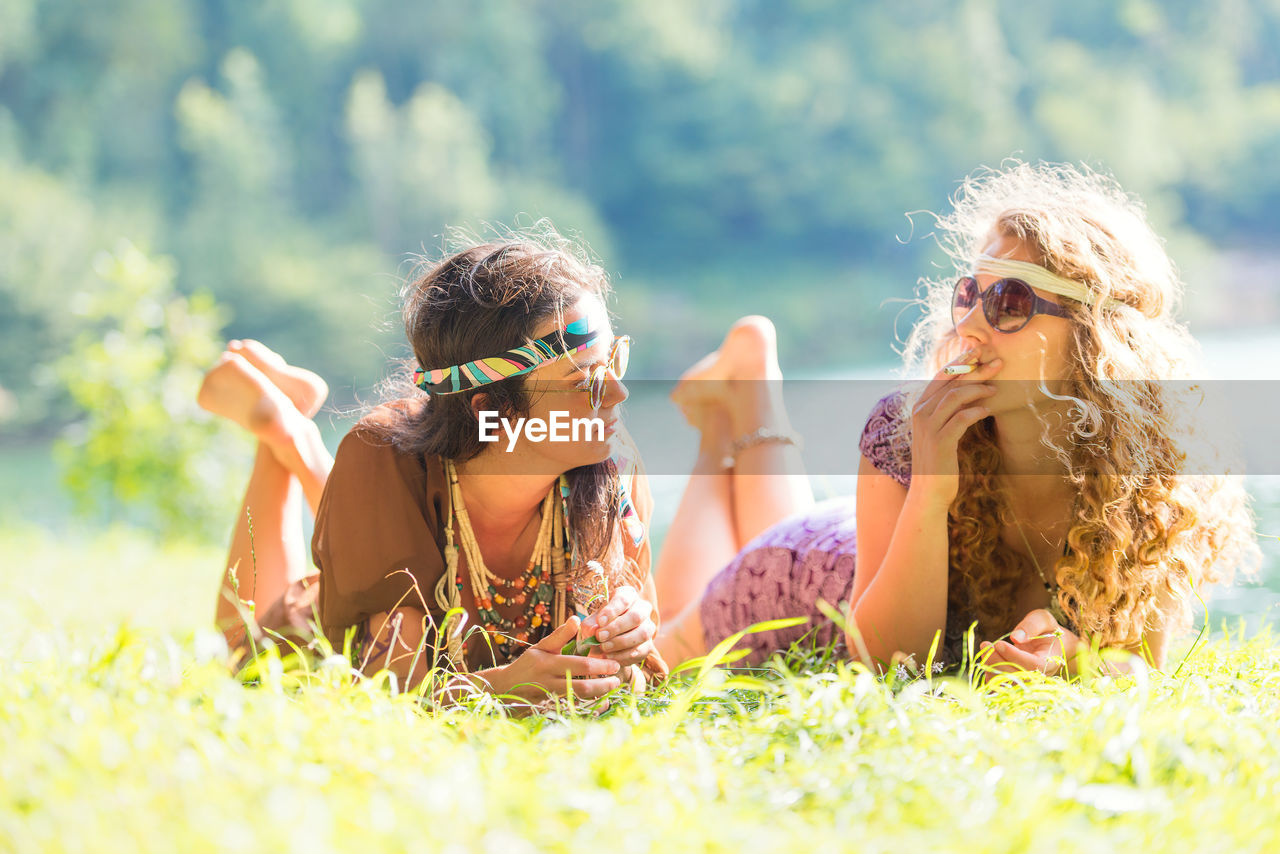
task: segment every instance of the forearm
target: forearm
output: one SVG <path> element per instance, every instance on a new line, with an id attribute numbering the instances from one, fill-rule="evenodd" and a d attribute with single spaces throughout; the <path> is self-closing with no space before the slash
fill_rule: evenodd
<path id="1" fill-rule="evenodd" d="M 412 608 L 401 608 L 391 612 L 383 612 L 370 617 L 365 623 L 361 633 L 358 663 L 359 670 L 367 676 L 386 671 L 395 676 L 404 691 L 415 689 L 431 670 L 434 663 L 435 652 L 427 641 L 427 620 L 425 612 Z"/>
<path id="2" fill-rule="evenodd" d="M 933 499 L 923 490 L 912 490 L 908 494 L 883 561 L 869 584 L 856 599 L 852 612 L 852 627 L 858 636 L 850 639 L 851 652 L 869 657 L 873 663 L 888 663 L 897 652 L 915 656 L 919 662 L 926 657 L 938 632 L 944 630 L 947 614 L 948 564 L 947 505 Z"/>

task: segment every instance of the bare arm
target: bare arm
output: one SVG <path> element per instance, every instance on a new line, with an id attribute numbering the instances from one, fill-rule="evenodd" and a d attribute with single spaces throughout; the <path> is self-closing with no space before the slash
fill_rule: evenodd
<path id="1" fill-rule="evenodd" d="M 849 649 L 869 659 L 868 666 L 889 662 L 897 651 L 923 658 L 931 647 L 935 634 L 945 628 L 947 613 L 948 546 L 947 505 L 931 499 L 926 489 L 917 490 L 915 494 L 875 468 L 865 456 L 860 464 L 856 506 L 858 539 L 857 568 L 851 597 L 853 602 L 851 627 L 859 636 L 848 638 Z"/>
<path id="2" fill-rule="evenodd" d="M 1002 361 L 994 359 L 963 378 L 940 371 L 922 391 L 911 412 L 911 485 L 908 490 L 877 470 L 866 456 L 861 460 L 857 504 L 858 557 L 852 610 L 850 648 L 858 652 L 869 666 L 886 666 L 898 651 L 922 661 L 947 622 L 948 541 L 947 512 L 959 488 L 958 442 L 965 432 L 989 413 L 982 402 L 995 391 L 987 382 L 999 369 Z"/>

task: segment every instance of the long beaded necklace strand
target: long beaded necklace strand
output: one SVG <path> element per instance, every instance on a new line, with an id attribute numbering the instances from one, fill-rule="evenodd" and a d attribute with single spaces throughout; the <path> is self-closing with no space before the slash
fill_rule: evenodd
<path id="1" fill-rule="evenodd" d="M 446 571 L 435 591 L 437 606 L 456 614 L 445 628 L 448 655 L 456 667 L 464 668 L 462 592 L 464 581 L 469 581 L 481 625 L 505 659 L 513 658 L 513 644 L 529 645 L 546 635 L 553 626 L 563 623 L 567 609 L 566 538 L 561 505 L 556 500 L 556 487 L 551 488 L 543 502 L 540 526 L 526 571 L 515 579 L 504 579 L 489 571 L 485 564 L 466 510 L 454 464 L 446 459 L 445 470 L 450 490 L 450 510 L 446 533 Z M 523 612 L 514 618 L 504 617 L 495 606 L 509 603 L 521 607 Z M 454 519 L 467 565 L 466 579 L 459 565 L 459 549 L 454 540 Z"/>

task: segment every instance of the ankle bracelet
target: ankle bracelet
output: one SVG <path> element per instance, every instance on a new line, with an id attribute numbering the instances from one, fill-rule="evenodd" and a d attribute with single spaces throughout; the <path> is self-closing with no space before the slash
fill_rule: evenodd
<path id="1" fill-rule="evenodd" d="M 743 452 L 751 448 L 765 444 L 783 444 L 790 445 L 802 450 L 803 442 L 799 435 L 791 431 L 783 432 L 766 427 L 762 427 L 750 433 L 742 436 L 733 441 L 727 455 L 721 459 L 721 468 L 730 469 L 735 467 L 737 457 Z"/>

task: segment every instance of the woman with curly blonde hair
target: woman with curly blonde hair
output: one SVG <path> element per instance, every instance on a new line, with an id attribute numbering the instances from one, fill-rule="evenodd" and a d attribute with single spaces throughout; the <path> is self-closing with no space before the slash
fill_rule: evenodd
<path id="1" fill-rule="evenodd" d="M 879 401 L 864 428 L 856 506 L 774 502 L 779 512 L 800 511 L 749 544 L 712 579 L 678 556 L 683 527 L 698 520 L 678 517 L 659 564 L 659 605 L 667 614 L 680 613 L 658 640 L 671 657 L 698 653 L 736 630 L 768 617 L 819 616 L 814 599 L 849 602 L 849 648 L 882 665 L 903 654 L 924 662 L 942 636 L 941 658 L 960 661 L 966 629 L 974 625 L 984 659 L 999 669 L 1069 670 L 1086 646 L 1126 650 L 1162 667 L 1170 637 L 1187 629 L 1202 588 L 1255 561 L 1258 553 L 1245 493 L 1238 479 L 1190 470 L 1190 406 L 1178 392 L 1194 368 L 1196 343 L 1173 315 L 1183 285 L 1138 202 L 1107 177 L 1068 166 L 1020 164 L 968 178 L 938 226 L 959 278 L 925 283 L 924 316 L 906 341 L 907 372 L 930 379 Z M 700 383 L 707 371 L 690 375 L 677 393 L 696 422 L 729 399 L 729 385 Z M 747 638 L 756 659 L 792 641 L 802 628 Z M 700 502 L 704 516 L 716 513 L 714 503 Z"/>

